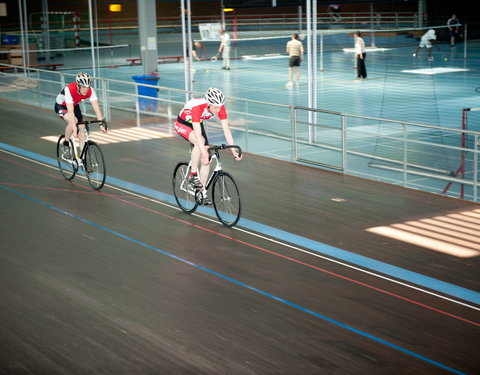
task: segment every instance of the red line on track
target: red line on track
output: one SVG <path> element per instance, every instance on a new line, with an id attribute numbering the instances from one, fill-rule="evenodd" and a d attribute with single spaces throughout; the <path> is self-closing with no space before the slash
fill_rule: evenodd
<path id="1" fill-rule="evenodd" d="M 424 308 L 441 314 L 464 322 L 475 326 L 480 327 L 480 323 L 475 322 L 456 315 L 399 295 L 393 293 L 366 283 L 359 281 L 313 265 L 281 254 L 254 244 L 244 241 L 235 238 L 201 226 L 143 206 L 139 204 L 131 202 L 116 195 L 106 193 L 97 191 L 93 191 L 90 193 L 95 193 L 109 197 L 122 202 L 164 217 L 196 228 L 233 241 L 241 244 L 267 253 L 304 266 L 313 269 L 323 272 L 330 275 L 376 291 Z M 64 179 L 59 177 L 29 166 L 0 157 L 1 159 L 58 179 Z M 89 188 L 70 181 L 71 184 L 87 189 Z M 135 197 L 128 197 L 129 199 Z"/>

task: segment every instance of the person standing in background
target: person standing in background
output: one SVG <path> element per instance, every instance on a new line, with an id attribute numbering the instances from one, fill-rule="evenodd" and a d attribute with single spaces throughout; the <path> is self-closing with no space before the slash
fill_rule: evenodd
<path id="1" fill-rule="evenodd" d="M 230 70 L 230 39 L 229 34 L 225 32 L 226 31 L 222 29 L 221 31 L 220 29 L 221 39 L 221 43 L 218 52 L 219 53 L 223 51 L 222 57 L 223 59 L 223 65 L 222 69 L 229 70 Z"/>
<path id="2" fill-rule="evenodd" d="M 354 33 L 355 48 L 355 52 L 357 61 L 357 78 L 354 80 L 361 80 L 359 79 L 367 80 L 367 75 L 365 63 L 366 56 L 364 39 L 363 40 L 359 31 Z"/>
<path id="3" fill-rule="evenodd" d="M 341 6 L 340 4 L 334 3 L 333 4 L 329 4 L 327 8 L 327 11 L 334 20 L 335 22 L 339 22 L 341 19 L 339 12 L 340 12 Z"/>
<path id="4" fill-rule="evenodd" d="M 287 43 L 286 47 L 286 51 L 289 55 L 289 81 L 286 85 L 287 88 L 293 86 L 293 67 L 297 68 L 296 69 L 296 79 L 298 85 L 300 78 L 300 64 L 302 60 L 304 52 L 303 46 L 302 42 L 298 40 L 298 34 L 296 33 L 292 35 L 292 39 Z"/>
<path id="5" fill-rule="evenodd" d="M 447 22 L 447 24 L 449 29 L 450 41 L 451 47 L 455 47 L 455 39 L 458 37 L 459 33 L 459 28 L 460 22 L 457 18 L 456 14 L 452 14 L 452 16 Z"/>
<path id="6" fill-rule="evenodd" d="M 198 41 L 194 41 L 192 45 L 192 57 L 197 61 L 201 61 L 200 57 L 199 57 L 197 52 L 198 52 L 201 47 L 201 45 Z"/>

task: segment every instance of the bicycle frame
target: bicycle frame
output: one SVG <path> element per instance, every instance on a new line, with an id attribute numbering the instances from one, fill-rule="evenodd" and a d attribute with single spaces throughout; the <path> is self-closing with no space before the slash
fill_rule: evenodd
<path id="1" fill-rule="evenodd" d="M 88 125 L 86 123 L 85 128 L 81 129 L 80 130 L 77 123 L 78 135 L 81 131 L 85 134 L 85 138 L 83 147 L 79 156 L 78 151 L 78 146 L 74 136 L 70 137 L 73 145 L 74 155 L 74 159 L 77 163 L 77 167 L 80 166 L 84 171 L 85 167 L 83 162 L 87 147 L 88 142 L 90 141 L 90 137 Z"/>
<path id="2" fill-rule="evenodd" d="M 214 153 L 211 157 L 211 163 L 215 160 L 215 166 L 213 170 L 209 175 L 207 182 L 203 189 L 201 190 L 202 198 L 203 200 L 207 195 L 208 191 L 219 172 L 222 171 L 222 167 L 219 153 L 219 149 L 214 149 Z M 189 186 L 188 179 L 191 168 L 191 161 L 190 161 L 187 168 L 186 173 L 184 177 L 184 182 L 186 182 L 188 186 L 184 190 L 191 194 L 195 196 L 197 193 L 197 191 L 188 189 Z"/>
<path id="3" fill-rule="evenodd" d="M 87 121 L 76 124 L 77 131 L 75 136 L 71 136 L 69 142 L 70 151 L 68 157 L 65 157 L 65 153 L 66 139 L 64 134 L 60 135 L 57 144 L 57 160 L 60 171 L 64 178 L 70 181 L 74 178 L 80 168 L 85 174 L 91 186 L 96 190 L 100 190 L 104 185 L 106 177 L 106 173 L 105 160 L 102 152 L 100 148 L 95 142 L 90 140 L 89 128 L 88 125 L 92 123 L 98 123 L 106 129 L 108 128 L 107 122 L 99 120 L 94 121 Z M 84 143 L 80 151 L 79 146 L 76 136 L 84 138 Z M 85 127 L 80 128 L 79 125 L 85 125 Z"/>
<path id="4" fill-rule="evenodd" d="M 207 204 L 212 204 L 216 215 L 222 224 L 228 227 L 234 226 L 240 218 L 241 212 L 241 204 L 239 190 L 232 176 L 227 172 L 223 171 L 219 151 L 229 148 L 236 148 L 239 156 L 243 153 L 238 145 L 227 145 L 223 144 L 220 146 L 210 146 L 208 149 L 210 156 L 210 163 L 214 162 L 213 171 L 207 176 L 207 180 L 202 189 L 193 187 L 190 182 L 191 162 L 179 162 L 174 169 L 173 178 L 173 191 L 177 203 L 183 212 L 190 214 L 194 212 L 199 205 L 205 205 L 208 191 L 211 190 L 211 201 Z"/>
<path id="5" fill-rule="evenodd" d="M 85 135 L 84 144 L 79 156 L 78 151 L 78 146 L 74 135 L 71 139 L 73 146 L 74 155 L 71 160 L 75 162 L 74 166 L 77 170 L 80 166 L 85 172 L 85 166 L 83 162 L 81 162 L 85 159 L 85 155 L 87 148 L 87 146 L 90 141 L 90 137 L 89 124 L 96 123 L 103 124 L 107 128 L 106 122 L 98 120 L 91 121 L 84 121 L 76 124 L 78 136 L 82 131 Z M 82 129 L 79 128 L 79 125 L 84 125 L 86 126 Z"/>

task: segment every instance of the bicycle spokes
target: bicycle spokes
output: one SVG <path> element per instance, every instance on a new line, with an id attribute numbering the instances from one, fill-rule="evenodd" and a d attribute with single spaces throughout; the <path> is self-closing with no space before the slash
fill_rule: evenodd
<path id="1" fill-rule="evenodd" d="M 65 179 L 69 180 L 73 179 L 78 169 L 78 165 L 75 159 L 65 157 L 63 149 L 63 145 L 65 138 L 62 134 L 59 138 L 57 145 L 57 162 L 61 173 Z M 73 145 L 71 141 L 69 143 L 70 152 L 70 156 L 74 155 L 73 154 Z"/>
<path id="2" fill-rule="evenodd" d="M 235 182 L 232 176 L 225 172 L 221 172 L 215 180 L 213 188 L 213 194 L 212 194 L 215 211 L 220 221 L 226 226 L 230 227 L 236 224 L 240 218 L 241 208 L 240 196 Z"/>
<path id="3" fill-rule="evenodd" d="M 106 175 L 106 169 L 102 151 L 96 143 L 90 142 L 86 148 L 85 157 L 83 161 L 84 168 L 89 182 L 92 187 L 97 190 L 101 189 L 105 183 Z"/>
<path id="4" fill-rule="evenodd" d="M 189 172 L 189 168 L 188 163 L 184 162 L 180 162 L 176 167 L 174 171 L 173 178 L 172 182 L 174 195 L 178 205 L 185 213 L 193 213 L 196 209 L 198 205 L 197 204 L 195 197 L 196 192 L 189 182 L 188 178 Z"/>

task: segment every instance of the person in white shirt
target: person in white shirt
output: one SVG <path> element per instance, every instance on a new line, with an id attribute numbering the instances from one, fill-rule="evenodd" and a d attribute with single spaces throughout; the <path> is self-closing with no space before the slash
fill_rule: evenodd
<path id="1" fill-rule="evenodd" d="M 429 55 L 429 60 L 433 60 L 432 53 L 432 45 L 431 41 L 436 39 L 435 29 L 429 29 L 421 38 L 419 46 L 417 48 L 413 54 L 414 58 L 415 57 L 417 56 L 420 49 L 426 47 L 428 51 Z"/>
<path id="2" fill-rule="evenodd" d="M 293 68 L 296 67 L 296 81 L 298 85 L 300 78 L 300 65 L 303 58 L 304 50 L 302 42 L 298 40 L 299 36 L 297 33 L 294 33 L 291 40 L 286 44 L 286 51 L 289 55 L 289 81 L 286 85 L 287 88 L 293 86 Z"/>
<path id="3" fill-rule="evenodd" d="M 361 36 L 361 33 L 358 31 L 354 33 L 355 48 L 355 52 L 357 61 L 357 76 L 356 80 L 360 80 L 361 79 L 366 80 L 367 78 L 367 74 L 365 64 L 366 54 L 365 49 L 365 45 L 364 41 Z"/>
<path id="4" fill-rule="evenodd" d="M 229 34 L 225 32 L 226 31 L 222 29 L 221 31 L 220 29 L 221 39 L 221 43 L 218 52 L 219 53 L 223 51 L 222 57 L 223 59 L 223 67 L 222 69 L 230 70 L 230 39 Z"/>

